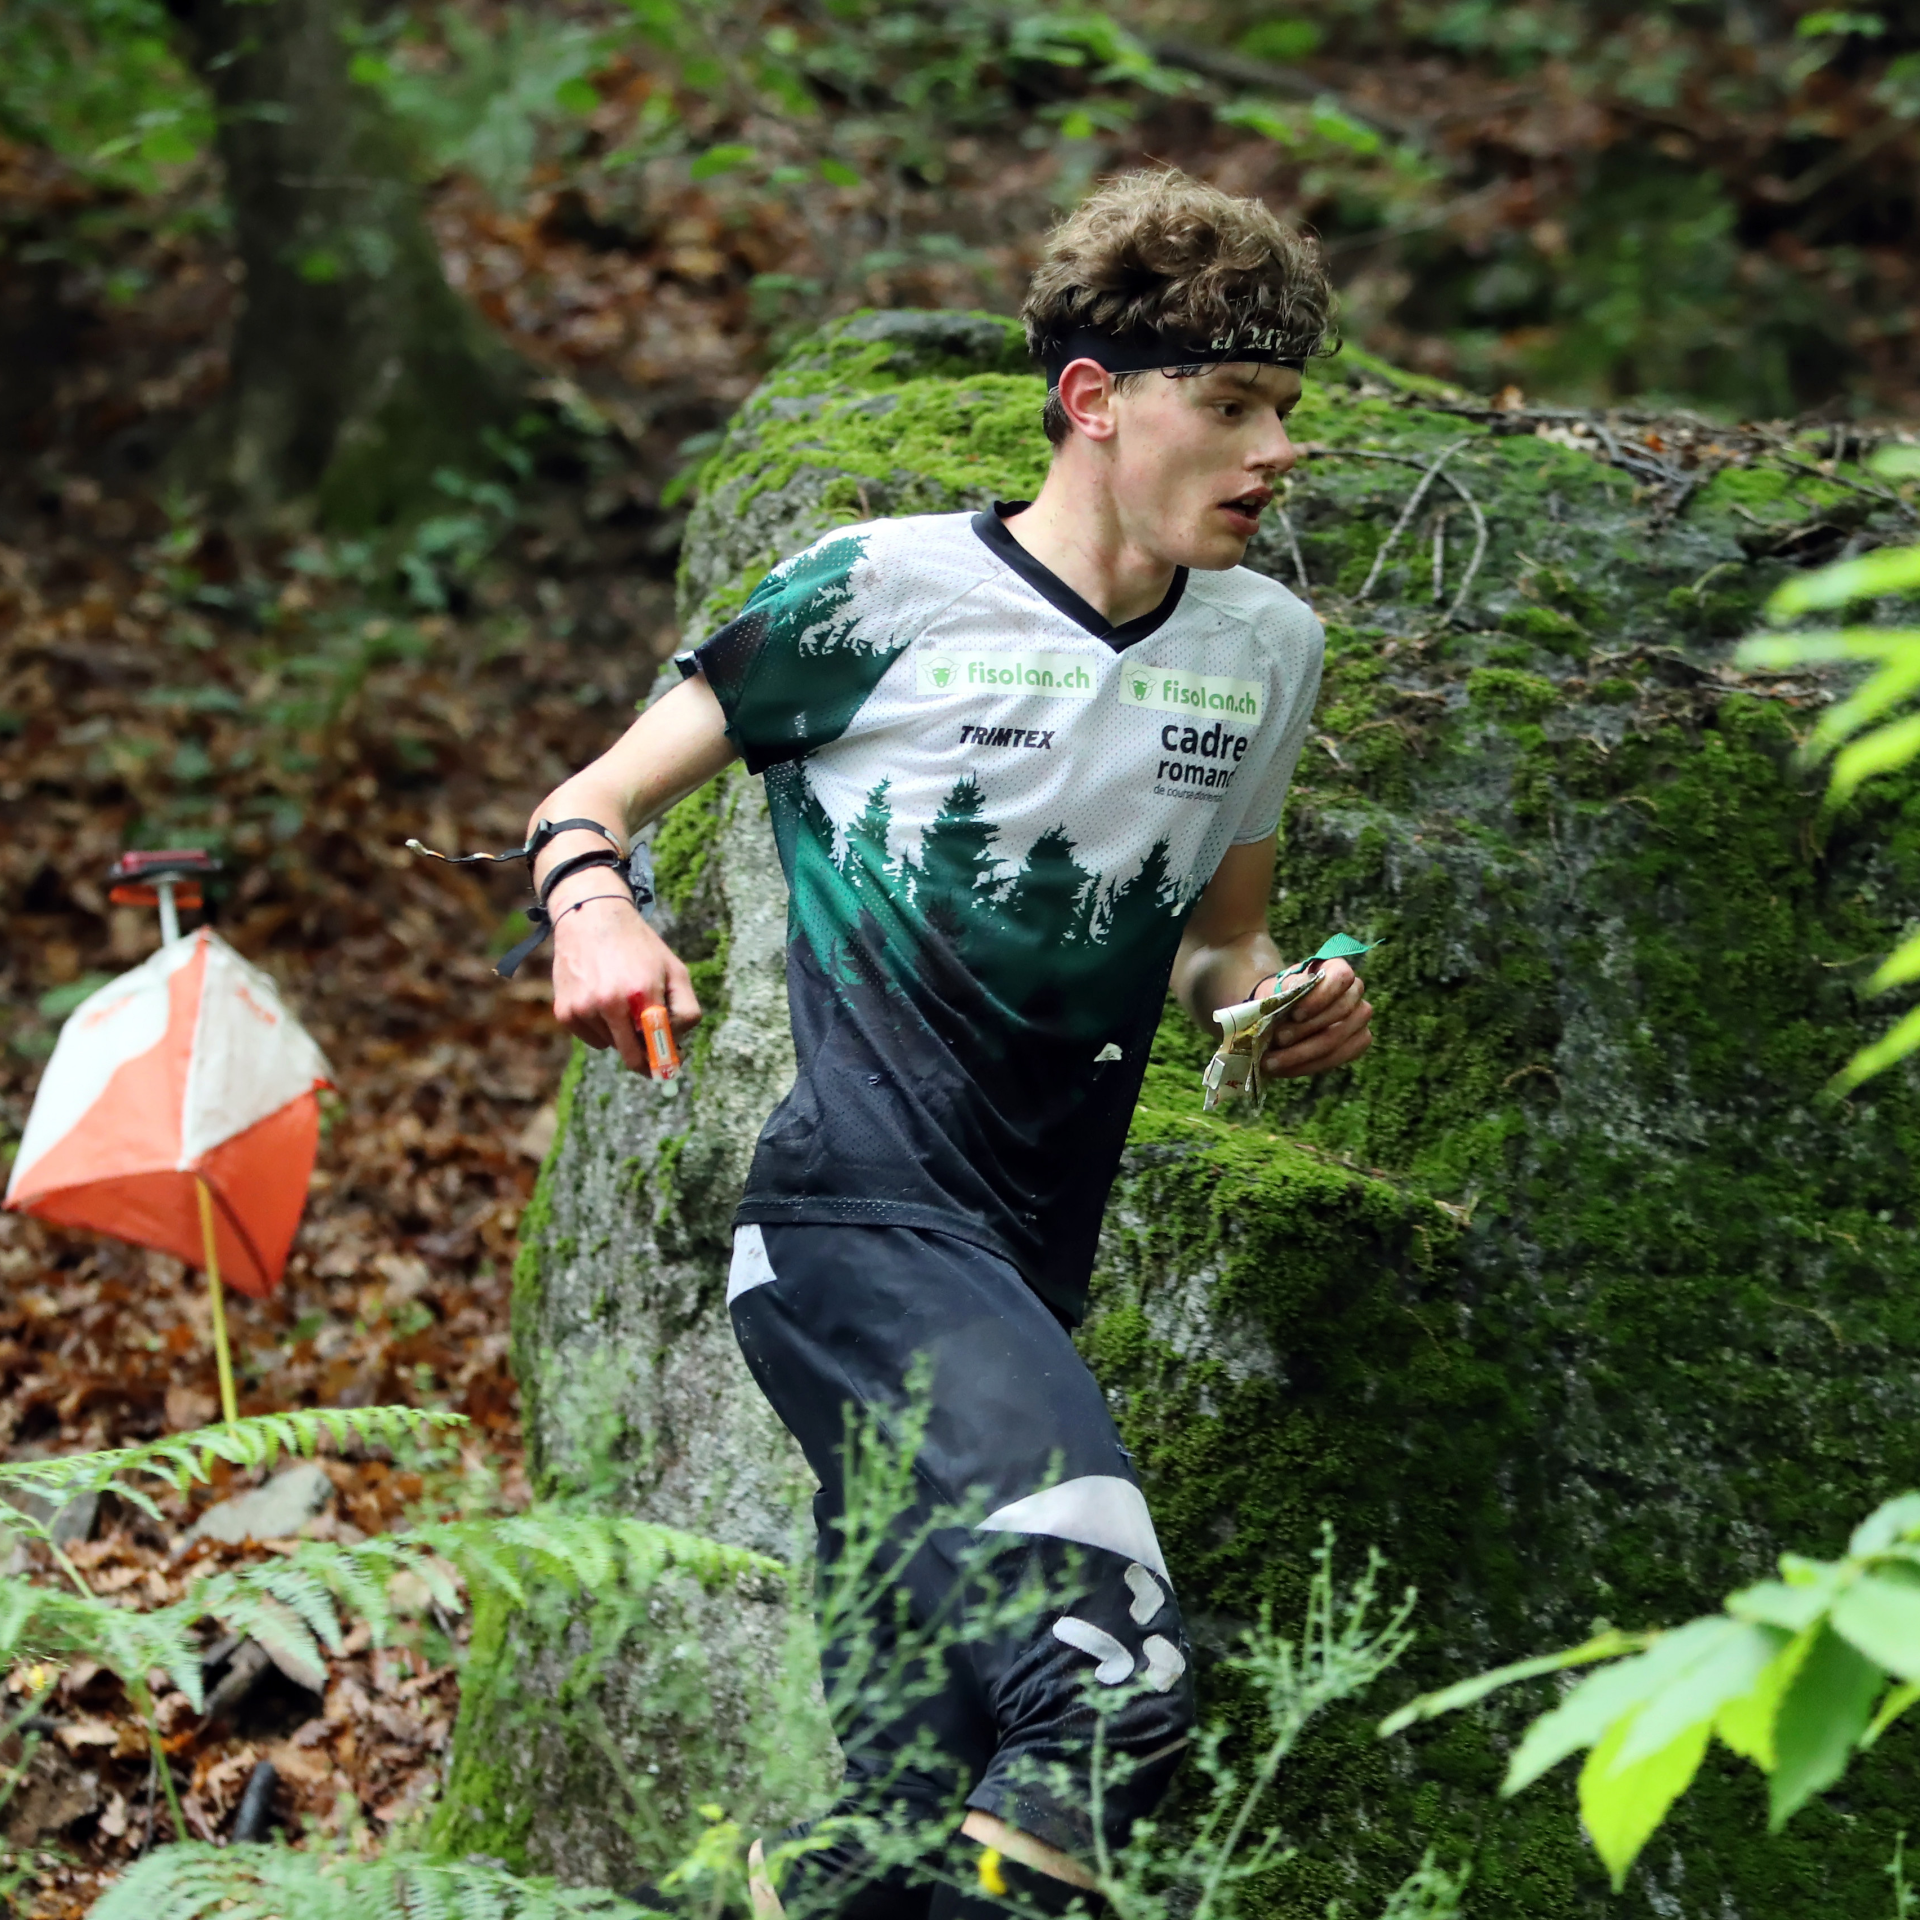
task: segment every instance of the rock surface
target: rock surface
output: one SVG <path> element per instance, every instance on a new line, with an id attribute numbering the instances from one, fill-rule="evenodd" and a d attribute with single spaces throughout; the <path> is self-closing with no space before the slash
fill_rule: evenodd
<path id="1" fill-rule="evenodd" d="M 1895 1073 L 1843 1107 L 1820 1100 L 1824 1078 L 1886 1020 L 1854 988 L 1915 910 L 1920 845 L 1895 782 L 1828 821 L 1790 753 L 1822 690 L 1735 674 L 1729 646 L 1786 568 L 1906 530 L 1853 469 L 1822 473 L 1816 445 L 1766 451 L 1749 435 L 1495 415 L 1347 356 L 1311 377 L 1296 436 L 1317 447 L 1251 562 L 1309 590 L 1328 628 L 1328 679 L 1287 818 L 1273 923 L 1284 950 L 1306 952 L 1335 926 L 1383 943 L 1368 962 L 1380 1042 L 1357 1071 L 1271 1099 L 1259 1118 L 1199 1114 L 1200 1040 L 1169 1016 L 1110 1211 L 1085 1349 L 1116 1403 L 1202 1642 L 1218 1649 L 1264 1602 L 1294 1612 L 1323 1517 L 1420 1588 L 1421 1641 L 1405 1673 L 1309 1740 L 1285 1777 L 1279 1817 L 1299 1851 L 1265 1896 L 1274 1914 L 1372 1913 L 1428 1844 L 1475 1858 L 1474 1909 L 1531 1920 L 1600 1913 L 1756 1920 L 1884 1910 L 1884 1864 L 1914 1781 L 1913 1735 L 1897 1727 L 1847 1789 L 1769 1841 L 1755 1776 L 1717 1760 L 1617 1898 L 1580 1841 L 1565 1779 L 1503 1805 L 1493 1793 L 1522 1706 L 1503 1702 L 1390 1744 L 1372 1737 L 1377 1711 L 1423 1685 L 1581 1636 L 1597 1615 L 1633 1625 L 1682 1619 L 1792 1547 L 1826 1553 L 1879 1497 L 1920 1481 L 1913 1166 L 1920 1081 Z M 545 1484 L 777 1552 L 791 1539 L 805 1475 L 735 1357 L 723 1305 L 728 1215 L 759 1121 L 792 1073 L 781 986 L 782 894 L 756 786 L 736 775 L 661 824 L 659 870 L 711 1015 L 683 1081 L 661 1088 L 584 1057 L 572 1068 L 518 1275 L 515 1339 L 535 1457 Z M 1038 388 L 1003 321 L 900 313 L 852 320 L 803 345 L 745 406 L 704 477 L 686 548 L 683 613 L 691 637 L 730 615 L 770 564 L 833 524 L 1030 493 L 1044 469 Z M 757 1738 L 733 1713 L 777 1663 L 779 1596 L 723 1604 L 678 1592 L 623 1647 L 683 1646 L 709 1692 L 679 1724 L 621 1716 L 637 1668 L 593 1682 L 580 1664 L 593 1614 L 518 1615 L 480 1635 L 448 1804 L 487 1850 L 601 1881 L 658 1848 L 700 1790 L 753 1818 Z M 546 1746 L 502 1787 L 498 1700 L 510 1691 Z M 711 1784 L 650 1804 L 630 1784 L 698 1749 Z M 717 1676 L 735 1704 L 693 1734 Z"/>
<path id="2" fill-rule="evenodd" d="M 314 1462 L 301 1462 L 274 1475 L 259 1487 L 206 1508 L 185 1536 L 189 1542 L 205 1537 L 228 1544 L 295 1537 L 306 1523 L 333 1501 L 335 1489 L 326 1469 Z"/>

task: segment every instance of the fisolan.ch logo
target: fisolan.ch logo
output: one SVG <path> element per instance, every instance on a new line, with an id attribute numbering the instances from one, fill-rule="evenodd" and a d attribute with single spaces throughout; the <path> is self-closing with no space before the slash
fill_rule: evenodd
<path id="1" fill-rule="evenodd" d="M 916 687 L 922 695 L 956 694 L 1079 699 L 1091 699 L 1097 690 L 1097 681 L 1087 656 L 1069 653 L 982 650 L 948 654 L 926 653 L 916 655 Z"/>
<path id="2" fill-rule="evenodd" d="M 1258 722 L 1263 708 L 1263 688 L 1257 681 L 1221 676 L 1197 674 L 1174 668 L 1155 667 L 1133 670 L 1123 677 L 1118 690 L 1123 704 L 1190 715 Z"/>

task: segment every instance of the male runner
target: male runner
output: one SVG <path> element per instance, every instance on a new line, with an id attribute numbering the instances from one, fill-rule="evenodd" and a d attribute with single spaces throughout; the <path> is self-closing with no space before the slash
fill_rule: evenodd
<path id="1" fill-rule="evenodd" d="M 942 1691 L 901 1726 L 845 1713 L 846 1806 L 883 1794 L 904 1816 L 936 1822 L 962 1797 L 967 1808 L 937 1891 L 897 1871 L 875 1884 L 847 1842 L 801 1857 L 779 1892 L 788 1912 L 917 1920 L 995 1913 L 976 1870 L 1044 1913 L 1091 1908 L 1090 1686 L 1116 1688 L 1102 1738 L 1133 1770 L 1103 1795 L 1105 1837 L 1116 1844 L 1163 1793 L 1192 1726 L 1192 1675 L 1173 1586 L 1128 1454 L 1068 1331 L 1082 1317 L 1097 1232 L 1168 984 L 1197 1021 L 1256 994 L 1281 966 L 1267 929 L 1281 807 L 1318 688 L 1323 635 L 1307 607 L 1238 563 L 1294 453 L 1283 423 L 1328 329 L 1330 293 L 1317 253 L 1264 208 L 1167 171 L 1114 179 L 1052 233 L 1022 316 L 1049 383 L 1043 423 L 1055 455 L 1034 502 L 840 528 L 772 571 L 737 618 L 680 661 L 685 678 L 535 816 L 601 822 L 622 840 L 737 759 L 762 776 L 790 894 L 789 990 L 799 1077 L 764 1129 L 738 1213 L 728 1299 L 746 1361 L 820 1478 L 820 1553 L 834 1555 L 846 1412 L 897 1410 L 917 1356 L 930 1366 L 930 1408 L 916 1477 L 927 1515 L 985 1496 L 980 1535 L 1007 1536 L 994 1578 L 1072 1583 L 1067 1603 L 953 1651 Z M 585 865 L 553 886 L 555 1015 L 572 1033 L 646 1071 L 629 1000 L 663 1003 L 682 1032 L 700 1017 L 687 971 L 602 871 Z M 1367 1049 L 1371 1011 L 1350 966 L 1335 961 L 1274 1037 L 1267 1075 L 1326 1073 Z M 968 1555 L 951 1530 L 933 1534 L 903 1577 L 914 1622 L 938 1616 Z M 606 842 L 573 828 L 541 852 L 540 881 Z M 945 1766 L 899 1765 L 914 1731 L 930 1729 Z"/>

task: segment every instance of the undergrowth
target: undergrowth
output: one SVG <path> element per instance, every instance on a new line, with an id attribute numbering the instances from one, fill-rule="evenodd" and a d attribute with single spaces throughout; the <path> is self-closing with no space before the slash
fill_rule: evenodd
<path id="1" fill-rule="evenodd" d="M 185 1834 L 151 1709 L 156 1669 L 201 1706 L 201 1629 L 209 1621 L 310 1661 L 341 1644 L 343 1612 L 362 1619 L 380 1641 L 394 1625 L 393 1576 L 410 1572 L 447 1609 L 488 1592 L 511 1607 L 562 1587 L 588 1608 L 644 1600 L 670 1572 L 690 1575 L 713 1589 L 786 1572 L 796 1598 L 809 1570 L 635 1520 L 555 1509 L 426 1524 L 349 1546 L 304 1539 L 270 1564 L 209 1575 L 176 1604 L 140 1612 L 93 1593 L 53 1541 L 53 1517 L 72 1498 L 103 1491 L 157 1515 L 144 1481 L 184 1489 L 225 1465 L 257 1468 L 321 1443 L 404 1443 L 462 1423 L 457 1416 L 389 1407 L 260 1417 L 117 1451 L 0 1467 L 0 1486 L 34 1507 L 0 1511 L 0 1524 L 49 1548 L 74 1592 L 0 1576 L 0 1657 L 30 1676 L 28 1712 L 70 1660 L 90 1659 L 114 1670 L 143 1707 L 176 1831 Z M 1194 1747 L 1187 1815 L 1176 1825 L 1139 1824 L 1126 1846 L 1098 1851 L 1099 1885 L 1121 1920 L 1236 1920 L 1266 1911 L 1261 1883 L 1288 1851 L 1271 1802 L 1275 1778 L 1310 1721 L 1365 1689 L 1406 1650 L 1412 1592 L 1381 1614 L 1377 1556 L 1350 1586 L 1335 1580 L 1330 1533 L 1316 1555 L 1303 1630 L 1284 1635 L 1264 1616 L 1223 1665 L 1239 1689 L 1239 1708 L 1204 1727 Z M 517 1874 L 479 1854 L 461 1860 L 402 1843 L 371 1859 L 353 1848 L 175 1842 L 142 1859 L 95 1904 L 96 1920 L 347 1920 L 531 1920 L 632 1911 L 617 1896 Z M 1017 1629 L 1065 1599 L 1031 1578 L 1011 1593 L 987 1580 L 987 1558 L 1005 1543 L 981 1531 L 961 1573 L 976 1602 L 925 1631 L 903 1630 L 890 1605 L 902 1572 L 933 1530 L 963 1528 L 979 1516 L 948 1510 L 903 1529 L 926 1418 L 922 1394 L 883 1431 L 873 1417 L 850 1429 L 843 1543 L 818 1583 L 817 1620 L 850 1653 L 829 1682 L 828 1713 L 880 1700 L 883 1719 L 909 1714 L 953 1654 L 977 1638 Z M 876 1876 L 911 1860 L 925 1872 L 960 1816 L 958 1801 L 937 1830 L 904 1823 L 889 1800 L 890 1773 L 769 1855 L 776 1876 L 823 1839 L 856 1838 Z M 741 1901 L 755 1808 L 698 1807 L 702 1825 L 663 1879 L 688 1912 L 722 1915 Z M 780 1753 L 818 1745 L 805 1608 L 795 1607 L 794 1654 L 760 1734 L 773 1773 Z M 1391 1920 L 1452 1920 L 1465 1881 L 1429 1856 L 1393 1897 Z M 1130 1692 L 1089 1683 L 1095 1804 L 1124 1777 L 1101 1743 L 1105 1719 Z M 894 1769 L 936 1762 L 924 1738 L 900 1741 Z M 24 1778 L 32 1741 L 10 1777 Z"/>

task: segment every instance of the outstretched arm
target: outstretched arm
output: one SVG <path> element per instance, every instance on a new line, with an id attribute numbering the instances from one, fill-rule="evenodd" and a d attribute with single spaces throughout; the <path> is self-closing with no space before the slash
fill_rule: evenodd
<path id="1" fill-rule="evenodd" d="M 1181 1004 L 1202 1027 L 1215 1032 L 1214 1010 L 1249 1000 L 1279 974 L 1283 961 L 1267 929 L 1267 909 L 1272 890 L 1278 841 L 1273 837 L 1229 848 L 1189 919 L 1173 968 L 1172 987 Z M 1277 1023 L 1260 1071 L 1269 1078 L 1299 1077 L 1326 1072 L 1356 1060 L 1371 1044 L 1372 1007 L 1364 997 L 1364 984 L 1345 960 L 1325 961 L 1316 986 Z"/>
<path id="2" fill-rule="evenodd" d="M 554 920 L 554 1013 L 561 1024 L 592 1047 L 616 1047 L 628 1068 L 648 1072 L 644 1045 L 636 1034 L 629 1003 L 634 995 L 666 1007 L 675 1032 L 684 1033 L 702 1016 L 686 967 L 634 910 L 627 889 L 606 867 L 595 867 L 565 877 L 547 903 Z M 694 676 L 671 690 L 640 716 L 608 751 L 557 787 L 537 809 L 528 831 L 541 819 L 583 818 L 601 823 L 627 843 L 638 830 L 706 783 L 737 757 L 718 702 L 703 677 Z M 536 862 L 535 886 L 560 863 L 608 844 L 584 828 L 557 835 Z"/>

